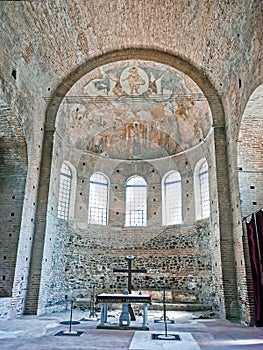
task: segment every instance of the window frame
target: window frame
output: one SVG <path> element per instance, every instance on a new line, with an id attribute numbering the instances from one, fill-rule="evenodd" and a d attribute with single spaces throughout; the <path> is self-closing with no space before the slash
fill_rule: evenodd
<path id="1" fill-rule="evenodd" d="M 194 176 L 194 183 L 195 205 L 195 212 L 196 220 L 199 220 L 209 218 L 211 214 L 210 205 L 210 194 L 209 177 L 208 164 L 205 158 L 201 158 L 197 163 L 195 167 Z M 202 171 L 203 166 L 205 165 L 207 169 L 204 171 Z M 208 210 L 206 207 L 208 203 Z M 205 186 L 203 185 L 206 184 Z"/>
<path id="2" fill-rule="evenodd" d="M 110 183 L 109 179 L 104 173 L 100 172 L 95 172 L 90 176 L 89 185 L 89 192 L 88 213 L 88 224 L 93 225 L 97 225 L 106 226 L 108 225 L 109 215 L 109 195 Z M 105 192 L 106 194 L 106 199 L 104 204 L 105 205 L 100 208 L 98 206 L 97 210 L 98 212 L 98 209 L 102 210 L 102 219 L 101 221 L 97 223 L 94 217 L 92 221 L 91 210 L 92 206 L 91 205 L 91 201 L 94 199 L 90 196 L 94 195 L 92 193 L 92 184 L 96 183 L 97 181 L 96 185 L 106 186 L 106 191 L 107 192 L 103 191 L 105 196 Z M 96 176 L 97 174 L 105 179 L 105 183 L 100 183 L 99 180 L 94 179 L 93 183 L 92 177 Z M 95 198 L 95 203 L 96 201 L 96 196 Z M 102 189 L 103 187 L 99 188 Z M 100 215 L 96 216 L 99 217 L 99 216 Z"/>
<path id="3" fill-rule="evenodd" d="M 64 160 L 61 165 L 60 170 L 60 174 L 59 172 L 60 178 L 58 192 L 57 216 L 60 219 L 67 220 L 73 220 L 74 218 L 75 201 L 76 183 L 76 171 L 74 166 L 68 161 Z M 61 176 L 68 178 L 70 178 L 70 183 L 68 192 L 68 196 L 67 200 L 68 202 L 66 205 L 67 209 L 66 216 L 65 214 L 65 210 L 63 211 L 64 215 L 60 214 L 62 210 L 60 210 L 61 204 L 61 191 L 63 191 L 61 180 Z M 63 166 L 65 166 L 71 175 L 62 173 L 63 169 L 62 170 Z"/>
<path id="4" fill-rule="evenodd" d="M 126 180 L 125 187 L 125 226 L 128 227 L 147 227 L 148 214 L 147 209 L 148 211 L 148 186 L 147 182 L 143 176 L 139 175 L 134 175 L 130 177 Z M 136 198 L 136 193 L 132 196 L 129 195 L 128 190 L 130 188 L 145 188 L 145 193 L 142 195 L 144 196 L 143 201 L 143 205 L 141 208 L 137 206 L 136 201 L 138 201 L 138 198 Z M 142 180 L 143 184 L 136 185 L 128 184 L 136 178 Z M 133 213 L 139 212 L 139 210 L 142 211 L 142 215 L 136 218 L 135 216 L 131 217 L 131 209 Z M 133 199 L 134 197 L 135 201 L 131 202 L 129 198 Z M 136 220 L 139 220 L 138 224 L 136 224 Z M 132 204 L 128 205 L 130 204 L 128 203 L 134 203 Z"/>
<path id="5" fill-rule="evenodd" d="M 182 224 L 183 220 L 183 216 L 182 210 L 183 212 L 182 197 L 182 178 L 180 173 L 176 170 L 172 170 L 165 174 L 162 179 L 162 224 L 163 226 L 170 225 L 177 225 Z M 167 186 L 173 185 L 174 184 L 180 184 L 179 191 L 177 187 L 171 190 L 174 191 L 175 197 L 176 199 L 179 197 L 177 204 L 173 209 L 176 213 L 177 209 L 179 211 L 179 215 L 175 214 L 173 220 L 167 211 L 172 212 L 169 210 L 173 208 L 170 207 L 169 199 L 171 194 L 167 194 Z M 178 179 L 167 183 L 167 179 L 173 174 L 177 176 L 179 178 Z M 178 197 L 177 196 L 178 193 Z"/>

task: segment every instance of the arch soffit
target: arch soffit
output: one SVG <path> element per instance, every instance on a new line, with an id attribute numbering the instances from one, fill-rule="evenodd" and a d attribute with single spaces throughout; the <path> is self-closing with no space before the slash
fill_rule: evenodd
<path id="1" fill-rule="evenodd" d="M 249 108 L 253 107 L 255 104 L 256 108 L 258 106 L 256 105 L 259 101 L 259 99 L 262 99 L 263 93 L 263 81 L 260 82 L 260 83 L 255 86 L 254 87 L 250 92 L 242 110 L 240 116 L 240 123 L 242 123 L 242 120 L 243 118 L 246 114 Z"/>
<path id="2" fill-rule="evenodd" d="M 70 169 L 72 176 L 75 176 L 75 178 L 77 174 L 75 166 L 69 161 L 68 160 L 64 160 L 63 163 Z"/>
<path id="3" fill-rule="evenodd" d="M 258 110 L 259 112 L 262 108 L 263 102 L 262 104 L 263 98 L 263 83 L 262 83 L 256 87 L 252 92 L 244 108 L 243 112 L 241 116 L 241 120 L 240 125 L 241 126 L 243 120 L 251 114 L 253 113 L 258 114 Z M 240 136 L 240 128 L 239 130 L 239 138 Z"/>
<path id="4" fill-rule="evenodd" d="M 50 99 L 46 111 L 45 130 L 53 131 L 55 127 L 55 121 L 58 109 L 65 96 L 71 87 L 82 77 L 96 68 L 106 64 L 129 59 L 138 59 L 152 61 L 170 66 L 188 75 L 200 88 L 207 99 L 211 110 L 213 121 L 213 126 L 224 127 L 225 124 L 224 113 L 220 97 L 209 79 L 205 76 L 203 72 L 190 63 L 179 57 L 169 53 L 155 50 L 138 48 L 133 48 L 109 52 L 102 55 L 91 58 L 79 66 L 66 77 L 57 87 Z"/>
<path id="5" fill-rule="evenodd" d="M 91 181 L 91 180 L 94 176 L 99 175 L 103 176 L 107 182 L 108 186 L 110 184 L 110 180 L 108 176 L 103 172 L 99 171 L 94 171 L 90 176 L 89 180 Z"/>
<path id="6" fill-rule="evenodd" d="M 248 158 L 249 149 L 254 153 L 257 148 L 253 150 L 253 146 L 251 143 L 250 136 L 254 131 L 254 136 L 258 136 L 253 140 L 257 140 L 256 143 L 260 142 L 260 136 L 262 135 L 260 125 L 260 120 L 263 108 L 263 83 L 262 83 L 256 87 L 251 94 L 244 109 L 240 122 L 238 133 L 237 156 L 237 166 L 242 168 L 243 164 L 243 159 L 247 159 L 244 155 L 244 153 L 242 158 L 242 149 L 246 153 Z M 241 143 L 242 139 L 245 141 L 245 139 L 250 140 L 250 147 L 247 147 L 245 142 Z M 246 134 L 244 136 L 244 130 L 246 130 Z"/>
<path id="7" fill-rule="evenodd" d="M 129 176 L 126 181 L 125 186 L 127 186 L 127 185 L 132 179 L 137 178 L 141 180 L 143 181 L 141 182 L 144 182 L 147 187 L 148 184 L 144 176 L 139 175 L 135 174 L 136 175 Z"/>
<path id="8" fill-rule="evenodd" d="M 182 178 L 180 172 L 177 170 L 171 170 L 167 172 L 163 175 L 162 180 L 162 185 L 164 184 L 169 176 L 173 174 L 177 174 L 175 175 L 179 178 L 177 179 L 181 181 Z"/>
<path id="9" fill-rule="evenodd" d="M 194 173 L 196 177 L 198 177 L 200 172 L 200 170 L 201 168 L 204 163 L 208 163 L 207 162 L 206 158 L 201 158 L 196 164 L 194 169 Z"/>

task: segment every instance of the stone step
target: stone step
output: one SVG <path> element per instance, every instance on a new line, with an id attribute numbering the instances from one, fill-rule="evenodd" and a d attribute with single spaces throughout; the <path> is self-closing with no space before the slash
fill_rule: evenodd
<path id="1" fill-rule="evenodd" d="M 205 304 L 195 303 L 166 303 L 166 310 L 171 311 L 207 311 L 211 310 L 211 307 Z M 148 306 L 149 310 L 163 310 L 163 303 L 152 303 L 149 307 Z"/>

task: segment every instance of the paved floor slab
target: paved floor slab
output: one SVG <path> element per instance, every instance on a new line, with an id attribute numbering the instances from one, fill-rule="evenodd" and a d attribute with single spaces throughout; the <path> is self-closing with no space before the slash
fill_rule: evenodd
<path id="1" fill-rule="evenodd" d="M 180 340 L 169 340 L 173 337 L 167 337 L 167 340 L 159 339 L 153 339 L 152 334 L 163 334 L 166 339 L 165 333 L 155 332 L 140 332 L 136 331 L 134 335 L 130 345 L 129 350 L 175 350 L 200 350 L 200 348 L 190 333 L 182 332 L 171 332 L 167 333 L 171 336 L 174 335 L 179 335 Z"/>
<path id="2" fill-rule="evenodd" d="M 16 319 L 0 320 L 0 350 L 130 350 L 144 350 L 146 345 L 149 340 L 149 334 L 153 333 L 164 334 L 164 326 L 163 322 L 153 322 L 161 318 L 162 312 L 152 311 L 149 312 L 149 325 L 150 331 L 146 332 L 142 331 L 124 330 L 102 330 L 96 328 L 99 321 L 97 318 L 91 319 L 87 318 L 87 313 L 79 310 L 73 310 L 73 321 L 79 321 L 79 323 L 72 325 L 72 331 L 84 332 L 79 336 L 54 336 L 59 332 L 69 330 L 69 325 L 60 323 L 69 320 L 70 311 L 58 314 L 52 314 L 41 316 L 23 316 Z M 263 330 L 255 327 L 245 327 L 241 325 L 234 324 L 226 320 L 216 319 L 199 319 L 196 313 L 177 311 L 169 311 L 167 316 L 175 322 L 168 324 L 168 333 L 184 335 L 185 343 L 190 346 L 195 350 L 263 350 Z M 114 313 L 110 312 L 109 322 L 116 323 L 118 318 L 118 313 Z M 160 350 L 167 349 L 168 343 L 166 348 L 161 347 L 163 343 L 159 340 L 156 342 L 151 342 L 151 347 L 147 349 L 154 350 L 153 344 L 158 344 Z M 139 316 L 135 324 L 141 325 L 141 320 Z M 138 340 L 143 332 L 147 338 L 142 338 Z M 173 342 L 173 350 L 178 350 L 177 342 L 175 347 Z M 186 348 L 184 346 L 183 350 L 191 350 Z"/>

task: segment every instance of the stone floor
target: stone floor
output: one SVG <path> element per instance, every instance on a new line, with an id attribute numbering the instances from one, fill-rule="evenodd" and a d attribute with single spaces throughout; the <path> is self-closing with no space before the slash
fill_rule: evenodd
<path id="1" fill-rule="evenodd" d="M 218 319 L 204 319 L 200 318 L 200 313 L 196 312 L 174 311 L 168 311 L 167 333 L 166 334 L 164 324 L 161 318 L 163 314 L 159 311 L 149 311 L 149 332 L 128 330 L 96 329 L 99 321 L 95 318 L 89 319 L 87 313 L 76 310 L 73 310 L 73 321 L 79 321 L 79 324 L 72 324 L 71 332 L 83 332 L 80 336 L 66 335 L 58 336 L 54 335 L 62 331 L 69 331 L 69 325 L 60 322 L 69 321 L 70 312 L 41 316 L 24 316 L 20 318 L 12 320 L 0 320 L 0 350 L 60 350 L 102 350 L 106 349 L 117 350 L 123 349 L 136 350 L 163 350 L 177 349 L 190 350 L 263 350 L 263 329 L 252 327 L 245 327 L 231 323 L 229 321 Z M 159 339 L 155 340 L 151 338 L 151 334 L 162 335 L 179 335 L 180 340 L 166 340 Z M 118 322 L 118 312 L 109 312 L 109 324 L 111 325 Z M 141 318 L 137 316 L 137 320 L 132 323 L 136 326 L 141 324 Z"/>

